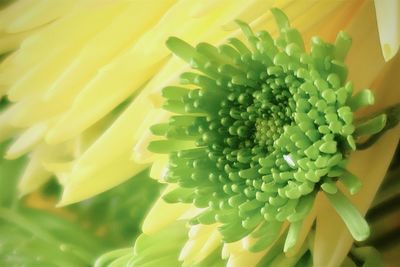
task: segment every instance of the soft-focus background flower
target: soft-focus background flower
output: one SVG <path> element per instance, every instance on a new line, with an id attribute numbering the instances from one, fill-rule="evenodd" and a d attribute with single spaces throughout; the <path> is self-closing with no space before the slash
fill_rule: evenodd
<path id="1" fill-rule="evenodd" d="M 3 142 L 4 157 L 13 161 L 2 161 L 2 181 L 10 183 L 1 188 L 9 200 L 0 213 L 2 220 L 12 211 L 33 225 L 14 230 L 22 237 L 28 227 L 43 227 L 43 223 L 33 221 L 29 212 L 21 211 L 19 205 L 27 206 L 31 209 L 44 209 L 51 213 L 52 220 L 78 221 L 94 238 L 103 238 L 98 249 L 89 250 L 86 260 L 109 249 L 126 246 L 138 234 L 140 221 L 163 187 L 147 177 L 148 168 L 154 160 L 158 164 L 150 175 L 156 177 L 165 160 L 145 150 L 151 138 L 149 126 L 166 119 L 165 115 L 159 108 L 162 102 L 160 91 L 164 86 L 176 82 L 178 75 L 188 67 L 176 58 L 171 56 L 164 43 L 169 36 L 177 36 L 194 45 L 200 42 L 219 44 L 231 36 L 242 38 L 233 19 L 240 19 L 249 23 L 255 30 L 266 29 L 276 36 L 277 31 L 268 8 L 278 7 L 285 11 L 294 26 L 300 30 L 306 41 L 316 34 L 331 43 L 341 29 L 352 35 L 353 44 L 346 62 L 349 70 L 349 79 L 354 82 L 356 90 L 369 87 L 375 92 L 376 104 L 368 113 L 399 102 L 398 84 L 399 56 L 395 56 L 399 46 L 400 5 L 397 0 L 387 1 L 368 0 L 334 1 L 308 0 L 193 1 L 95 0 L 21 0 L 5 2 L 0 13 L 0 51 L 3 57 L 0 67 L 0 94 L 2 98 L 0 118 L 0 138 Z M 363 190 L 352 200 L 364 214 L 369 207 L 391 161 L 399 136 L 398 129 L 388 133 L 371 149 L 351 155 L 350 169 L 365 182 Z M 332 209 L 321 199 L 318 205 L 315 260 L 317 266 L 336 266 L 347 254 L 352 244 L 352 240 L 345 227 Z M 155 232 L 173 222 L 187 207 L 180 209 L 175 205 L 167 205 L 160 200 L 145 222 L 144 231 Z M 87 199 L 114 187 L 110 191 L 76 205 L 61 209 L 52 208 L 55 204 L 66 205 Z M 240 252 L 231 257 L 240 264 Z M 46 229 L 52 237 L 59 231 Z M 80 244 L 80 240 L 68 240 L 69 243 Z M 17 192 L 13 190 L 18 175 Z M 185 232 L 182 237 L 182 245 L 186 240 Z M 24 198 L 20 201 L 15 200 L 17 195 Z"/>

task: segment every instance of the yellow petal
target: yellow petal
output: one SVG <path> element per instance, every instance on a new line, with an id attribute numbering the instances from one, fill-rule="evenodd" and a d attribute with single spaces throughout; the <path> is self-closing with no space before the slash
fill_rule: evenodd
<path id="1" fill-rule="evenodd" d="M 352 37 L 353 43 L 346 60 L 346 64 L 349 70 L 349 78 L 354 84 L 356 89 L 358 90 L 369 87 L 371 84 L 377 77 L 385 64 L 380 48 L 378 34 L 374 12 L 373 1 L 366 1 L 363 5 L 346 28 L 345 31 Z"/>
<path id="2" fill-rule="evenodd" d="M 316 216 L 316 205 L 314 204 L 313 208 L 304 220 L 299 234 L 295 245 L 285 253 L 287 257 L 294 257 L 298 255 L 304 244 L 304 243 L 309 235 L 311 229 L 314 223 Z"/>
<path id="3" fill-rule="evenodd" d="M 32 0 L 30 1 L 17 1 L 17 5 L 21 2 L 34 2 L 34 5 L 30 6 L 30 8 L 24 8 L 23 10 L 19 10 L 19 14 L 14 14 L 14 16 L 9 16 L 9 18 L 7 21 L 7 25 L 4 30 L 11 33 L 26 31 L 45 24 L 59 17 L 64 14 L 74 6 L 77 0 L 60 0 L 56 1 L 48 0 L 42 0 L 38 1 Z"/>
<path id="4" fill-rule="evenodd" d="M 167 203 L 160 197 L 153 206 L 150 211 L 147 215 L 143 223 L 142 230 L 144 234 L 150 235 L 156 232 L 174 222 L 183 214 L 187 211 L 192 208 L 192 204 L 185 204 L 181 203 L 171 204 Z M 173 185 L 168 185 L 164 192 L 164 194 L 173 190 L 177 186 L 172 184 Z"/>
<path id="5" fill-rule="evenodd" d="M 304 12 L 304 15 L 300 18 L 310 25 L 306 30 L 302 31 L 302 35 L 304 40 L 310 40 L 314 36 L 318 36 L 325 40 L 329 42 L 334 42 L 338 33 L 342 30 L 346 28 L 353 18 L 353 17 L 363 4 L 366 1 L 362 0 L 354 0 L 350 1 L 334 1 L 341 4 L 335 6 L 331 4 L 327 10 L 327 6 L 320 6 L 319 10 L 323 12 L 319 12 L 313 8 L 315 15 L 308 12 Z M 311 14 L 315 19 L 316 15 L 318 19 L 309 20 Z M 319 1 L 320 4 L 327 4 L 327 1 Z M 320 17 L 319 13 L 323 13 L 325 15 Z M 301 24 L 299 23 L 295 23 L 296 25 Z"/>
<path id="6" fill-rule="evenodd" d="M 43 123 L 42 123 L 35 125 L 23 132 L 12 144 L 8 149 L 6 153 L 5 158 L 10 159 L 15 159 L 29 151 L 41 140 L 44 135 L 47 128 L 47 124 Z"/>
<path id="7" fill-rule="evenodd" d="M 130 108 L 130 107 L 125 111 L 119 117 L 93 144 L 93 145 L 88 148 L 77 161 L 75 169 L 77 170 L 82 168 L 86 168 L 86 166 L 99 166 L 107 164 L 123 154 L 129 156 L 124 160 L 129 160 L 131 151 L 134 141 L 134 136 L 135 130 L 146 113 L 151 111 L 151 107 L 147 101 L 139 101 L 142 99 L 138 98 L 133 102 L 137 104 L 134 109 Z M 103 152 L 107 150 L 107 154 Z"/>
<path id="8" fill-rule="evenodd" d="M 0 11 L 0 31 L 4 31 L 8 24 L 16 18 L 33 8 L 36 3 L 37 5 L 37 1 L 13 1 L 15 2 L 11 3 Z"/>
<path id="9" fill-rule="evenodd" d="M 60 75 L 67 65 L 76 55 L 79 50 L 88 39 L 95 34 L 106 25 L 107 21 L 111 20 L 127 5 L 114 5 L 109 7 L 97 10 L 88 14 L 80 13 L 74 16 L 68 17 L 54 24 L 45 31 L 40 31 L 37 35 L 32 37 L 34 39 L 33 44 L 24 49 L 24 45 L 20 51 L 20 55 L 28 55 L 32 58 L 32 53 L 37 54 L 42 52 L 42 57 L 38 58 L 36 54 L 34 57 L 38 59 L 22 76 L 18 78 L 17 82 L 9 89 L 8 96 L 11 100 L 20 100 L 24 95 L 42 91 L 47 89 L 58 75 Z M 66 35 L 57 40 L 57 35 L 66 34 L 63 30 L 71 33 L 67 36 L 75 41 L 66 40 Z M 51 44 L 54 49 L 50 50 L 44 49 Z M 72 32 L 72 29 L 76 29 L 79 26 L 79 31 Z M 41 43 L 44 47 L 37 48 Z M 88 20 L 92 23 L 83 23 Z M 29 58 L 24 60 L 29 62 Z M 55 35 L 51 34 L 57 31 Z M 27 65 L 24 61 L 25 67 Z"/>
<path id="10" fill-rule="evenodd" d="M 133 44 L 139 36 L 151 26 L 155 24 L 160 15 L 168 8 L 172 1 L 164 1 L 165 5 L 157 5 L 157 8 L 153 8 L 150 14 L 146 11 L 150 9 L 152 4 L 145 2 L 138 2 L 136 1 L 131 3 L 121 15 L 116 18 L 102 31 L 85 45 L 78 56 L 74 60 L 46 93 L 45 97 L 47 102 L 64 102 L 68 99 L 69 104 L 86 83 L 95 75 L 99 68 L 111 62 L 116 55 Z M 135 27 L 127 27 L 127 25 L 135 25 Z"/>
<path id="11" fill-rule="evenodd" d="M 84 10 L 77 11 L 70 14 L 64 18 L 56 21 L 48 26 L 38 31 L 23 41 L 20 48 L 4 63 L 6 66 L 2 68 L 2 83 L 12 85 L 34 69 L 44 60 L 48 57 L 58 53 L 58 57 L 61 61 L 65 58 L 61 51 L 78 45 L 82 42 L 85 42 L 88 38 L 106 25 L 110 19 L 120 11 L 124 5 L 120 4 L 114 5 L 96 9 L 88 13 Z M 54 48 L 50 52 L 48 47 Z M 89 19 L 92 23 L 86 23 Z M 73 38 L 74 42 L 69 41 Z M 75 30 L 79 27 L 79 31 Z"/>
<path id="12" fill-rule="evenodd" d="M 13 50 L 18 47 L 18 46 L 21 42 L 23 40 L 32 33 L 30 32 L 23 32 L 21 33 L 12 34 L 8 34 L 5 36 L 0 38 L 0 54 L 4 54 Z"/>
<path id="13" fill-rule="evenodd" d="M 168 171 L 168 166 L 169 158 L 166 154 L 165 156 L 161 156 L 161 157 L 154 161 L 151 167 L 150 173 L 150 177 L 160 182 L 165 182 L 164 180 L 165 176 Z"/>
<path id="14" fill-rule="evenodd" d="M 194 262 L 197 263 L 203 260 L 215 250 L 222 245 L 222 240 L 220 233 L 216 230 L 218 229 L 214 229 L 214 230 L 211 234 L 207 239 L 203 246 L 201 247 L 200 251 L 197 252 L 197 254 L 194 259 Z"/>
<path id="15" fill-rule="evenodd" d="M 99 166 L 98 164 L 85 166 L 85 168 L 73 169 L 71 175 L 69 176 L 65 186 L 59 206 L 62 206 L 77 202 L 105 191 L 125 181 L 146 168 L 147 165 L 136 164 L 129 160 L 129 153 L 125 153 L 115 159 L 107 164 Z"/>
<path id="16" fill-rule="evenodd" d="M 388 61 L 394 57 L 397 53 L 399 49 L 400 43 L 400 2 L 397 0 L 387 0 L 383 1 L 379 0 L 374 0 L 376 13 L 379 32 L 380 41 L 383 55 L 386 61 Z"/>
<path id="17" fill-rule="evenodd" d="M 221 237 L 217 230 L 215 223 L 214 225 L 201 225 L 191 226 L 189 232 L 189 240 L 185 244 L 180 253 L 179 257 L 179 261 L 183 261 L 182 266 L 191 266 L 196 263 L 202 260 L 214 251 L 217 247 L 221 245 Z"/>
<path id="18" fill-rule="evenodd" d="M 256 265 L 261 259 L 265 254 L 265 251 L 254 253 L 243 249 L 239 251 L 234 250 L 229 252 L 229 258 L 227 263 L 227 267 L 240 267 L 245 266 L 249 267 L 256 266 Z"/>
<path id="19" fill-rule="evenodd" d="M 41 157 L 40 153 L 34 153 L 31 157 L 27 166 L 22 175 L 18 184 L 18 189 L 20 196 L 23 196 L 34 191 L 44 184 L 44 183 L 48 181 L 52 175 L 50 172 L 46 171 L 42 165 L 41 161 Z"/>
<path id="20" fill-rule="evenodd" d="M 12 111 L 10 111 L 10 108 L 7 108 L 0 113 L 0 141 L 4 141 L 18 133 L 18 129 L 17 129 L 13 127 L 9 124 L 9 120 L 11 119 L 12 115 Z"/>

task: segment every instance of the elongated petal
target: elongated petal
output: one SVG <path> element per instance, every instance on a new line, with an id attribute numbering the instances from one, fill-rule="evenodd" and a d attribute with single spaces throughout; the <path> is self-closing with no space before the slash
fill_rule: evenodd
<path id="1" fill-rule="evenodd" d="M 65 0 L 57 1 L 42 0 L 38 1 L 17 1 L 10 7 L 4 10 L 0 16 L 0 26 L 3 22 L 4 31 L 12 33 L 27 31 L 50 22 L 53 20 L 58 18 L 70 10 L 76 4 L 77 0 Z M 30 4 L 34 4 L 31 7 Z"/>
<path id="2" fill-rule="evenodd" d="M 82 169 L 72 170 L 72 174 L 68 178 L 67 184 L 65 185 L 63 194 L 59 205 L 65 205 L 77 202 L 102 192 L 121 183 L 131 177 L 145 169 L 147 165 L 136 164 L 130 161 L 129 160 L 129 153 L 123 154 L 107 164 L 100 167 L 96 165 L 89 165 Z M 113 176 L 113 180 L 109 178 Z"/>
<path id="3" fill-rule="evenodd" d="M 47 128 L 47 124 L 41 123 L 43 124 L 38 124 L 33 126 L 25 131 L 8 149 L 5 156 L 8 159 L 14 159 L 24 154 L 33 148 L 33 146 L 37 144 L 40 141 L 44 134 Z"/>
<path id="4" fill-rule="evenodd" d="M 397 53 L 399 49 L 400 43 L 400 5 L 399 1 L 393 0 L 388 0 L 384 1 L 374 0 L 376 13 L 379 32 L 380 41 L 383 55 L 386 61 L 388 61 L 394 57 Z"/>
<path id="5" fill-rule="evenodd" d="M 183 262 L 182 266 L 191 266 L 195 263 L 199 262 L 205 258 L 213 252 L 217 247 L 221 246 L 221 237 L 216 228 L 215 225 L 197 225 L 191 227 L 189 231 L 189 239 L 184 246 L 181 251 L 179 256 L 179 260 Z"/>
<path id="6" fill-rule="evenodd" d="M 40 159 L 41 155 L 38 153 L 33 154 L 19 182 L 18 187 L 19 192 L 21 196 L 25 195 L 34 191 L 44 184 L 44 183 L 48 181 L 52 175 L 50 172 L 46 171 L 42 164 Z"/>
<path id="7" fill-rule="evenodd" d="M 188 204 L 180 204 L 182 203 L 172 205 L 166 202 L 160 197 L 155 203 L 149 212 L 145 219 L 143 223 L 142 230 L 146 235 L 151 235 L 168 226 L 175 221 L 186 212 L 193 208 Z M 174 185 L 168 185 L 164 190 L 162 194 L 164 195 L 169 192 L 170 192 L 177 187 Z"/>

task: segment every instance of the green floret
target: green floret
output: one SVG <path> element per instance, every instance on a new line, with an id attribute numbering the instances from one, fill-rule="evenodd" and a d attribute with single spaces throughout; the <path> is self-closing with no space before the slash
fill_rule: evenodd
<path id="1" fill-rule="evenodd" d="M 152 133 L 166 138 L 150 143 L 149 151 L 169 154 L 169 170 L 165 180 L 170 183 L 177 183 L 180 187 L 164 196 L 167 202 L 193 203 L 196 207 L 205 209 L 201 214 L 191 219 L 192 224 L 212 224 L 217 222 L 225 242 L 234 242 L 250 234 L 258 240 L 251 249 L 257 251 L 264 249 L 278 237 L 283 222 L 288 221 L 290 225 L 284 247 L 285 252 L 294 246 L 303 221 L 312 208 L 317 192 L 323 191 L 346 224 L 356 240 L 363 240 L 369 236 L 368 225 L 360 214 L 337 188 L 336 183 L 340 182 L 353 194 L 359 190 L 361 184 L 357 178 L 346 170 L 347 157 L 351 151 L 356 149 L 355 139 L 360 135 L 377 133 L 384 127 L 385 117 L 372 120 L 355 125 L 353 111 L 373 103 L 373 93 L 365 89 L 352 97 L 353 88 L 351 82 L 347 82 L 347 69 L 343 62 L 351 43 L 350 37 L 342 31 L 338 34 L 335 44 L 329 44 L 314 36 L 311 43 L 311 52 L 307 53 L 300 33 L 291 27 L 285 14 L 276 8 L 272 12 L 279 26 L 280 36 L 276 41 L 265 30 L 254 34 L 249 26 L 241 21 L 237 22 L 247 39 L 249 47 L 237 38 L 230 38 L 228 43 L 217 47 L 203 42 L 194 47 L 175 37 L 169 39 L 166 44 L 172 52 L 190 64 L 194 71 L 181 74 L 180 86 L 169 86 L 162 91 L 165 100 L 164 109 L 175 113 L 167 123 L 152 126 Z M 268 229 L 273 229 L 277 236 L 272 236 Z"/>

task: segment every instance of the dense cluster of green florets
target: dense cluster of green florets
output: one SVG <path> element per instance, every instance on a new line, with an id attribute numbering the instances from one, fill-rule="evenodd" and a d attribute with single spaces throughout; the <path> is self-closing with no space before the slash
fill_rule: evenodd
<path id="1" fill-rule="evenodd" d="M 326 43 L 318 38 L 312 38 L 311 53 L 306 53 L 304 44 L 299 32 L 290 26 L 287 18 L 280 10 L 274 9 L 273 13 L 280 29 L 280 37 L 275 40 L 265 31 L 254 34 L 247 24 L 238 22 L 249 43 L 249 47 L 237 38 L 231 38 L 228 43 L 217 47 L 202 42 L 194 48 L 178 38 L 170 38 L 166 44 L 175 54 L 189 63 L 194 71 L 181 74 L 181 86 L 171 86 L 164 89 L 163 94 L 166 100 L 164 108 L 176 114 L 166 123 L 153 126 L 152 133 L 166 138 L 151 143 L 149 149 L 157 153 L 169 153 L 169 170 L 165 179 L 170 183 L 178 183 L 180 187 L 164 196 L 165 201 L 191 203 L 205 210 L 191 220 L 191 224 L 220 224 L 219 229 L 226 243 L 236 241 L 250 234 L 259 240 L 251 248 L 254 252 L 263 249 L 273 242 L 284 222 L 288 220 L 291 224 L 285 246 L 285 250 L 293 246 L 302 222 L 311 209 L 317 192 L 322 190 L 345 220 L 356 239 L 364 239 L 368 233 L 368 227 L 361 223 L 361 230 L 352 229 L 350 221 L 359 216 L 336 187 L 336 182 L 340 180 L 353 194 L 360 188 L 360 182 L 345 169 L 347 153 L 356 149 L 353 111 L 372 102 L 373 98 L 370 91 L 365 90 L 354 96 L 351 83 L 346 81 L 347 71 L 343 61 L 351 43 L 349 36 L 342 32 L 338 35 L 335 45 Z M 346 211 L 354 214 L 346 217 Z"/>

